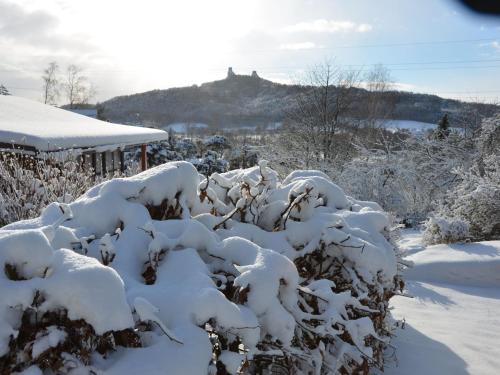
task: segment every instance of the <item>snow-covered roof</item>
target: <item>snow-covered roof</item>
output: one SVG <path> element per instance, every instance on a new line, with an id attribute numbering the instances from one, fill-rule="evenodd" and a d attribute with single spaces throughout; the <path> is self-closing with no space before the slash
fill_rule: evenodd
<path id="1" fill-rule="evenodd" d="M 162 130 L 115 124 L 109 123 L 33 101 L 13 96 L 0 96 L 0 143 L 6 143 L 33 147 L 40 151 L 53 151 L 74 148 L 88 148 L 111 149 L 115 147 L 154 142 L 168 139 L 168 133 Z"/>

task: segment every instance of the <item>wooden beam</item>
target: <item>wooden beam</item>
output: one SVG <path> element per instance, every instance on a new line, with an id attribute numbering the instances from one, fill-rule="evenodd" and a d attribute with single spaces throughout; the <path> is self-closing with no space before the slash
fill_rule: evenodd
<path id="1" fill-rule="evenodd" d="M 141 170 L 144 171 L 147 169 L 147 163 L 146 148 L 146 144 L 142 144 L 141 147 Z"/>
<path id="2" fill-rule="evenodd" d="M 28 146 L 11 143 L 0 142 L 0 149 L 5 150 L 3 151 L 11 149 L 17 151 L 26 151 L 36 153 L 37 151 L 37 149 L 36 148 L 32 146 Z"/>

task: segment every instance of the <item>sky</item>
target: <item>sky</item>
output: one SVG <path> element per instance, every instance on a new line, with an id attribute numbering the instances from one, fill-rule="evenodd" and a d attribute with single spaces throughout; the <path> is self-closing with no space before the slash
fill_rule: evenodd
<path id="1" fill-rule="evenodd" d="M 263 78 L 285 83 L 295 82 L 315 65 L 330 60 L 348 70 L 368 71 L 379 62 L 389 68 L 396 89 L 437 94 L 445 97 L 500 103 L 500 17 L 482 16 L 471 13 L 454 0 L 239 0 L 135 0 L 0 0 L 0 81 L 15 95 L 41 100 L 41 73 L 50 61 L 57 61 L 63 72 L 70 63 L 80 66 L 97 89 L 96 101 L 143 91 L 193 85 L 224 78 L 230 65 L 237 74 L 250 74 L 253 69 Z"/>

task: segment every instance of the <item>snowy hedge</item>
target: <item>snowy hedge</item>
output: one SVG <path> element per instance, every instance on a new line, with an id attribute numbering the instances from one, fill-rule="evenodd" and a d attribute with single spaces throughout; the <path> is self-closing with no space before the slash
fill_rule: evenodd
<path id="1" fill-rule="evenodd" d="M 264 374 L 268 373 L 307 374 L 367 374 L 370 367 L 383 367 L 383 352 L 393 328 L 387 301 L 404 285 L 398 274 L 396 252 L 389 240 L 388 218 L 376 203 L 357 201 L 347 196 L 320 171 L 296 171 L 281 182 L 265 161 L 253 168 L 212 175 L 208 181 L 189 163 L 180 161 L 162 165 L 132 177 L 111 180 L 100 184 L 69 205 L 53 202 L 37 219 L 15 223 L 0 229 L 0 264 L 5 271 L 0 277 L 0 370 L 2 374 L 25 370 L 68 373 L 78 368 L 78 373 L 135 374 Z"/>
<path id="2" fill-rule="evenodd" d="M 72 201 L 87 190 L 96 182 L 92 170 L 87 170 L 73 157 L 69 157 L 57 164 L 51 160 L 31 157 L 20 157 L 14 154 L 0 153 L 0 226 L 16 221 L 38 216 L 43 208 L 55 201 L 65 203 Z"/>
<path id="3" fill-rule="evenodd" d="M 204 175 L 210 174 L 214 172 L 222 173 L 227 171 L 229 167 L 229 162 L 222 158 L 221 154 L 209 148 L 211 145 L 215 149 L 223 150 L 222 146 L 218 148 L 219 144 L 212 140 L 211 142 L 194 142 L 193 140 L 185 138 L 176 141 L 174 137 L 168 140 L 170 141 L 159 142 L 148 145 L 146 149 L 147 165 L 151 167 L 166 163 L 166 162 L 186 160 L 193 164 L 198 171 Z M 141 151 L 139 146 L 132 153 L 128 155 L 133 161 L 139 163 L 141 156 Z M 207 139 L 209 141 L 212 139 L 218 140 L 221 138 L 225 140 L 226 138 L 222 136 L 214 136 Z M 200 149 L 197 148 L 197 144 L 204 146 Z"/>

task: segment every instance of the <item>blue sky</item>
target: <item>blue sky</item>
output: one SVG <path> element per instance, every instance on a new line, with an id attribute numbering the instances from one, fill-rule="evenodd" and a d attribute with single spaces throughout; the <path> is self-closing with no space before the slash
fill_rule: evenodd
<path id="1" fill-rule="evenodd" d="M 256 69 L 262 77 L 283 82 L 292 82 L 315 64 L 330 59 L 348 69 L 368 70 L 373 64 L 382 63 L 390 69 L 397 88 L 471 100 L 496 101 L 500 98 L 500 19 L 472 14 L 452 0 L 259 0 L 251 1 L 229 0 L 138 1 L 86 0 L 0 0 L 0 50 L 9 52 L 0 56 L 0 79 L 14 94 L 35 98 L 40 98 L 40 73 L 49 61 L 57 60 L 63 69 L 72 62 L 82 66 L 97 88 L 99 101 L 113 96 L 160 88 L 196 84 L 224 77 L 227 67 L 232 66 L 237 73 L 246 74 Z"/>

